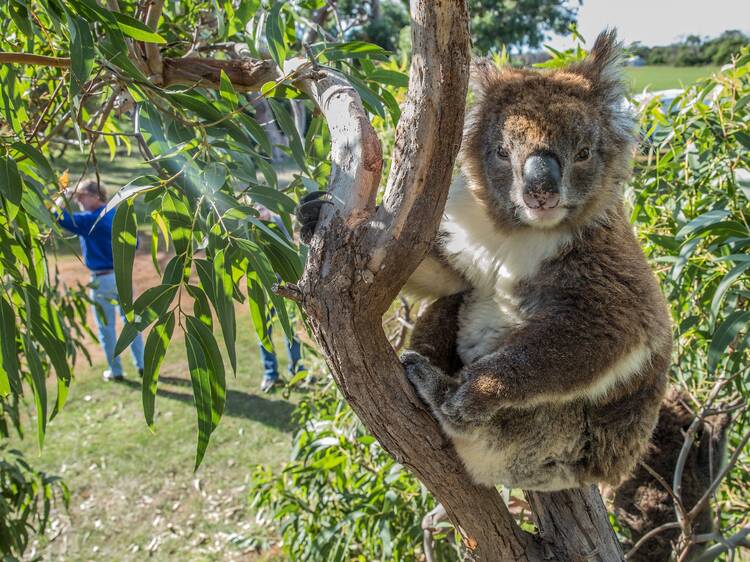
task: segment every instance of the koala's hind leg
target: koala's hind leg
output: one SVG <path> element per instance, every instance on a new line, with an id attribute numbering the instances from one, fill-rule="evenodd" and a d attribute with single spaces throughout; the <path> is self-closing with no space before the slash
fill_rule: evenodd
<path id="1" fill-rule="evenodd" d="M 411 336 L 409 348 L 428 359 L 433 365 L 448 375 L 452 375 L 460 370 L 463 366 L 457 351 L 458 315 L 464 300 L 465 293 L 460 293 L 441 298 L 430 304 L 417 320 Z"/>

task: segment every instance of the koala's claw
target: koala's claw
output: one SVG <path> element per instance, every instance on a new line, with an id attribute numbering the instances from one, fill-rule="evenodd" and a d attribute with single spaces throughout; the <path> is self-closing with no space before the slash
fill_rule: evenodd
<path id="1" fill-rule="evenodd" d="M 429 360 L 417 352 L 411 351 L 405 351 L 400 358 L 402 364 L 408 377 L 414 382 L 411 378 L 411 376 L 415 376 L 418 380 L 422 380 L 424 377 L 424 367 L 430 367 Z"/>
<path id="2" fill-rule="evenodd" d="M 295 210 L 295 215 L 301 226 L 300 231 L 300 237 L 305 244 L 309 244 L 312 238 L 318 223 L 322 207 L 326 204 L 331 204 L 330 200 L 324 198 L 328 193 L 325 191 L 317 191 L 305 195 L 300 201 Z"/>
<path id="3" fill-rule="evenodd" d="M 401 355 L 401 361 L 408 379 L 424 402 L 434 409 L 439 408 L 440 404 L 451 394 L 456 382 L 432 364 L 425 356 L 413 351 L 407 351 Z"/>

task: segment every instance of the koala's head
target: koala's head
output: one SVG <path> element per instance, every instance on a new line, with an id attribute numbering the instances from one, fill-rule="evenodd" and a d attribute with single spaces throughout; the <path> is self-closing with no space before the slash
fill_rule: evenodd
<path id="1" fill-rule="evenodd" d="M 579 63 L 551 71 L 518 70 L 507 67 L 500 68 L 488 61 L 480 61 L 474 65 L 472 85 L 477 100 L 467 116 L 461 152 L 462 167 L 469 186 L 487 206 L 500 224 L 509 227 L 552 228 L 567 225 L 581 225 L 605 216 L 608 210 L 621 199 L 622 182 L 629 176 L 634 136 L 634 120 L 624 103 L 620 63 L 620 47 L 612 30 L 599 35 L 589 55 Z"/>

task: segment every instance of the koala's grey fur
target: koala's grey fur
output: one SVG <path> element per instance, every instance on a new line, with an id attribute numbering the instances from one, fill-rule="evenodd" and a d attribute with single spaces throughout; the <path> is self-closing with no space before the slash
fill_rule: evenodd
<path id="1" fill-rule="evenodd" d="M 646 450 L 666 390 L 671 348 L 671 330 L 668 309 L 628 222 L 623 205 L 622 186 L 630 174 L 635 125 L 623 107 L 617 45 L 613 33 L 600 35 L 590 55 L 579 64 L 547 72 L 508 69 L 482 63 L 474 73 L 476 101 L 468 116 L 461 152 L 463 180 L 452 187 L 433 254 L 421 265 L 408 285 L 416 292 L 436 298 L 415 328 L 410 351 L 402 357 L 407 375 L 448 434 L 476 483 L 548 491 L 606 482 L 615 485 L 628 475 Z M 561 175 L 559 206 L 543 208 L 526 205 L 522 179 L 525 160 L 533 154 L 552 155 L 559 164 Z"/>

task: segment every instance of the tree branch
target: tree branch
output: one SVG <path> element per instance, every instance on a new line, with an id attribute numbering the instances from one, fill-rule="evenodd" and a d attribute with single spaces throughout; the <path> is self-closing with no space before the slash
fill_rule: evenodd
<path id="1" fill-rule="evenodd" d="M 743 528 L 734 535 L 715 545 L 709 548 L 699 557 L 694 562 L 710 562 L 718 557 L 725 552 L 740 547 L 750 548 L 746 543 L 746 539 L 750 534 L 750 526 Z"/>
<path id="2" fill-rule="evenodd" d="M 145 43 L 144 47 L 146 63 L 152 75 L 158 77 L 162 77 L 163 73 L 163 64 L 160 50 L 158 45 L 154 43 Z M 146 13 L 145 20 L 145 24 L 156 32 L 158 27 L 158 23 L 162 13 L 164 5 L 164 0 L 152 0 Z"/>
<path id="3" fill-rule="evenodd" d="M 71 64 L 70 58 L 62 57 L 54 57 L 39 55 L 28 53 L 0 52 L 0 64 L 17 64 L 43 66 L 59 68 L 69 68 Z"/>
<path id="4" fill-rule="evenodd" d="M 249 92 L 259 91 L 264 83 L 278 80 L 281 76 L 281 72 L 272 60 L 242 59 L 222 60 L 194 57 L 184 58 L 164 58 L 163 63 L 163 85 L 183 85 L 204 87 L 219 90 L 221 70 L 225 71 L 236 91 Z"/>

